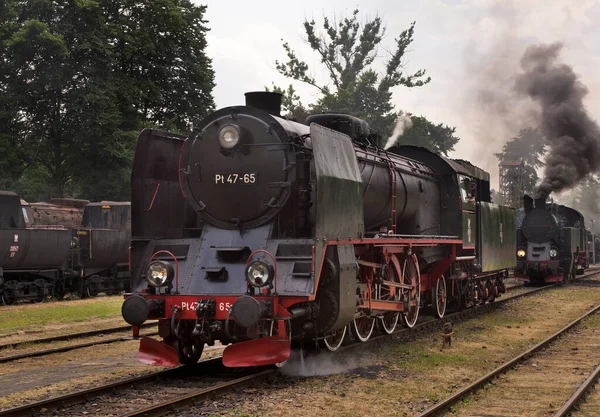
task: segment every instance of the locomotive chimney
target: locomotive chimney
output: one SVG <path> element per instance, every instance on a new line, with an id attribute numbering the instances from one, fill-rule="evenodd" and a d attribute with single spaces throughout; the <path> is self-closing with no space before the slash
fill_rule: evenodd
<path id="1" fill-rule="evenodd" d="M 535 199 L 535 207 L 538 208 L 544 208 L 545 206 L 546 198 L 544 197 L 539 197 Z"/>
<path id="2" fill-rule="evenodd" d="M 534 206 L 534 199 L 527 195 L 524 195 L 524 209 L 525 213 L 528 213 L 533 210 Z"/>
<path id="3" fill-rule="evenodd" d="M 245 93 L 246 102 L 246 106 L 258 108 L 264 110 L 272 115 L 280 117 L 282 94 L 274 92 L 260 91 L 255 92 L 249 92 Z"/>

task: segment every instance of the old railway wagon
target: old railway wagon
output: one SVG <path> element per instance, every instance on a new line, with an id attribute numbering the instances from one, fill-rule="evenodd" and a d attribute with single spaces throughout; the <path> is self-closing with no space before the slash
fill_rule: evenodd
<path id="1" fill-rule="evenodd" d="M 137 144 L 132 174 L 132 237 L 131 264 L 133 287 L 122 307 L 123 318 L 134 327 L 134 335 L 139 335 L 139 325 L 150 319 L 158 319 L 158 330 L 162 341 L 141 337 L 139 358 L 142 362 L 167 365 L 198 362 L 205 344 L 226 343 L 223 362 L 231 367 L 280 363 L 288 358 L 292 344 L 337 351 L 347 336 L 365 342 L 376 332 L 392 333 L 401 322 L 413 327 L 422 308 L 442 317 L 449 308 L 458 309 L 492 301 L 504 291 L 503 279 L 515 264 L 515 210 L 490 203 L 489 175 L 466 161 L 447 159 L 420 147 L 402 146 L 386 151 L 377 145 L 379 139 L 363 120 L 344 114 L 311 115 L 303 125 L 280 117 L 280 94 L 262 92 L 246 94 L 246 105 L 222 108 L 205 118 L 187 138 L 150 129 L 142 131 Z"/>
<path id="2" fill-rule="evenodd" d="M 14 192 L 0 191 L 0 303 L 11 304 L 23 300 L 39 302 L 50 296 L 61 298 L 68 292 L 74 292 L 85 297 L 95 296 L 98 292 L 113 293 L 129 289 L 128 252 L 130 237 L 130 203 L 111 202 L 87 203 L 83 209 L 80 222 L 74 226 L 74 220 L 78 214 L 63 210 L 65 203 L 61 206 L 50 204 L 32 205 L 45 212 L 36 214 L 32 212 L 32 206 L 23 201 Z"/>
<path id="3" fill-rule="evenodd" d="M 544 198 L 534 199 L 526 195 L 523 200 L 525 216 L 517 233 L 517 266 L 515 270 L 515 278 L 527 282 L 563 282 L 574 278 L 576 274 L 583 274 L 585 269 L 589 266 L 587 232 L 585 228 L 585 219 L 581 213 L 569 207 L 548 202 Z"/>

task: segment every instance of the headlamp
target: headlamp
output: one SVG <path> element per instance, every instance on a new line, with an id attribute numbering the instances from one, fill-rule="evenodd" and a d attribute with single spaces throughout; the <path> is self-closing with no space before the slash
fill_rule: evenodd
<path id="1" fill-rule="evenodd" d="M 148 267 L 146 273 L 146 278 L 149 284 L 154 287 L 159 287 L 167 285 L 172 279 L 174 273 L 173 268 L 170 263 L 163 261 L 152 261 Z"/>
<path id="2" fill-rule="evenodd" d="M 249 284 L 255 287 L 260 287 L 265 286 L 272 281 L 273 277 L 273 270 L 272 266 L 263 261 L 255 261 L 247 266 L 246 271 L 246 278 Z"/>
<path id="3" fill-rule="evenodd" d="M 517 252 L 517 257 L 521 258 L 525 257 L 526 253 L 527 252 L 523 249 L 519 249 Z"/>
<path id="4" fill-rule="evenodd" d="M 549 251 L 549 257 L 553 259 L 557 257 L 558 253 L 557 249 L 555 248 L 551 248 Z"/>
<path id="5" fill-rule="evenodd" d="M 238 126 L 231 124 L 227 124 L 222 126 L 218 132 L 218 139 L 221 146 L 226 149 L 231 149 L 235 147 L 239 143 L 240 137 L 240 130 Z"/>

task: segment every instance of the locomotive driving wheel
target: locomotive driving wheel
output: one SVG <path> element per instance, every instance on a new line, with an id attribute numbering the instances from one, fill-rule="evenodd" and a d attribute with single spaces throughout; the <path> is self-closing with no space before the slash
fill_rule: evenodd
<path id="1" fill-rule="evenodd" d="M 418 263 L 416 255 L 412 254 L 413 255 L 407 255 L 404 261 L 402 272 L 402 276 L 403 284 L 412 287 L 404 293 L 407 295 L 408 303 L 408 309 L 403 312 L 404 323 L 410 328 L 414 327 L 418 319 L 420 303 L 420 275 Z"/>
<path id="2" fill-rule="evenodd" d="M 347 325 L 342 328 L 331 332 L 326 333 L 324 338 L 322 340 L 323 344 L 328 350 L 333 352 L 338 350 L 341 346 L 344 340 L 347 329 Z"/>
<path id="3" fill-rule="evenodd" d="M 447 304 L 447 295 L 446 290 L 447 290 L 445 277 L 443 275 L 439 277 L 436 283 L 434 296 L 432 301 L 435 305 L 435 313 L 436 317 L 441 318 L 445 315 Z"/>
<path id="4" fill-rule="evenodd" d="M 400 312 L 385 312 L 379 319 L 378 324 L 380 329 L 386 334 L 391 334 L 395 330 L 400 316 Z M 395 301 L 399 300 L 400 292 L 398 288 L 384 283 L 376 285 L 377 299 L 385 301 Z M 383 282 L 388 281 L 394 283 L 400 283 L 398 275 L 392 263 L 391 262 L 383 268 Z"/>
<path id="5" fill-rule="evenodd" d="M 354 319 L 352 323 L 352 332 L 355 337 L 362 342 L 366 342 L 371 336 L 373 332 L 375 325 L 376 320 L 375 317 L 361 316 Z"/>

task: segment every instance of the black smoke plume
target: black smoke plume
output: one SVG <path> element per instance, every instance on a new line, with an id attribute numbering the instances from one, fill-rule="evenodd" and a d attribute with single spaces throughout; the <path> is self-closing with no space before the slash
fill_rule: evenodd
<path id="1" fill-rule="evenodd" d="M 525 72 L 517 77 L 516 87 L 519 92 L 526 94 L 541 106 L 541 128 L 550 146 L 550 151 L 546 159 L 546 165 L 543 179 L 537 190 L 537 198 L 547 198 L 550 193 L 572 188 L 591 173 L 598 172 L 600 165 L 600 127 L 588 114 L 582 100 L 588 92 L 587 88 L 581 83 L 571 67 L 556 61 L 562 48 L 561 42 L 547 45 L 538 45 L 527 48 L 521 60 L 521 67 Z"/>

